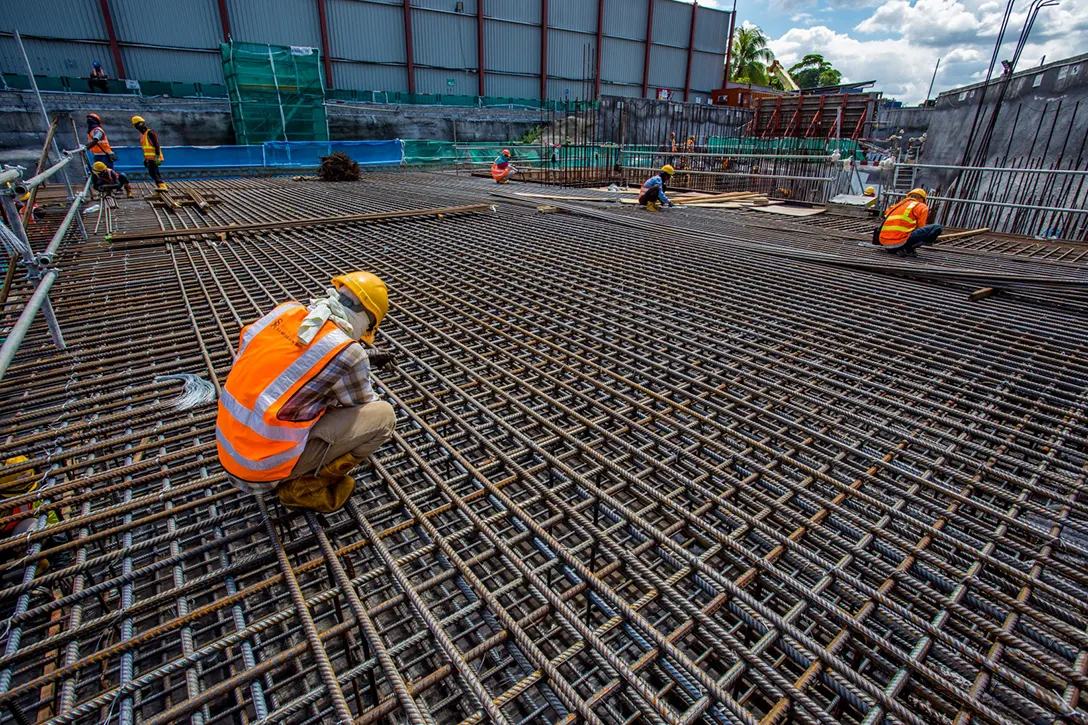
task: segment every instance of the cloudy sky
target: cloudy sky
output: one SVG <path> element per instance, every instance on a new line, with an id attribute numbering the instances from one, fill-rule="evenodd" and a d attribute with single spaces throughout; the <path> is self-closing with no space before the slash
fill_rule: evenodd
<path id="1" fill-rule="evenodd" d="M 737 0 L 737 23 L 760 26 L 771 40 L 770 47 L 787 68 L 807 53 L 820 53 L 843 73 L 844 81 L 877 80 L 876 89 L 907 103 L 923 102 L 937 58 L 942 59 L 933 94 L 984 78 L 1008 0 Z M 1060 0 L 1059 5 L 1041 10 L 1017 69 L 1038 65 L 1044 54 L 1049 61 L 1088 52 L 1088 0 Z M 1011 58 L 1031 0 L 1016 0 L 1000 58 Z M 733 0 L 699 0 L 699 4 L 731 9 Z"/>

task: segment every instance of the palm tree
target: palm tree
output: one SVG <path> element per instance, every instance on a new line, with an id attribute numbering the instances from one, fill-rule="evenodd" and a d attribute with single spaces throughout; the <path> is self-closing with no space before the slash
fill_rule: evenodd
<path id="1" fill-rule="evenodd" d="M 733 81 L 763 85 L 768 83 L 767 66 L 775 60 L 772 52 L 767 46 L 768 39 L 759 27 L 753 26 L 738 28 L 734 36 L 731 61 L 730 77 Z"/>

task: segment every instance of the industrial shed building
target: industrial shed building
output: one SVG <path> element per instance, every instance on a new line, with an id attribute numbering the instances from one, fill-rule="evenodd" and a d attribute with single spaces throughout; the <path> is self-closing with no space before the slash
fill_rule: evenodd
<path id="1" fill-rule="evenodd" d="M 721 81 L 730 28 L 730 13 L 675 0 L 193 0 L 181 3 L 149 3 L 144 0 L 40 0 L 0 19 L 0 61 L 4 73 L 26 73 L 12 31 L 19 30 L 36 75 L 84 77 L 95 59 L 115 78 L 213 84 L 224 82 L 218 46 L 225 40 L 313 47 L 321 53 L 328 88 L 525 98 L 576 99 L 605 94 L 654 98 L 663 88 L 675 100 L 706 103 Z"/>

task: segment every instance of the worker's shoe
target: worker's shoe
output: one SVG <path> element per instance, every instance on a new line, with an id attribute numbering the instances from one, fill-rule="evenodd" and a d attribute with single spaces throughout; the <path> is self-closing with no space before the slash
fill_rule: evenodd
<path id="1" fill-rule="evenodd" d="M 275 490 L 282 504 L 288 508 L 309 510 L 324 513 L 331 513 L 340 509 L 346 502 L 354 489 L 355 481 L 351 476 L 328 477 L 319 475 L 310 475 L 284 481 Z"/>
<path id="2" fill-rule="evenodd" d="M 164 182 L 158 182 L 156 186 L 156 190 L 164 191 L 168 189 L 167 184 Z"/>
<path id="3" fill-rule="evenodd" d="M 131 198 L 133 197 L 133 193 L 130 187 L 125 187 L 125 192 L 126 198 Z"/>
<path id="4" fill-rule="evenodd" d="M 496 179 L 496 183 L 501 184 L 506 184 L 509 180 L 505 178 L 499 178 L 501 179 Z"/>
<path id="5" fill-rule="evenodd" d="M 648 202 L 646 206 L 647 210 L 652 212 L 656 212 L 661 210 L 662 206 L 661 202 L 657 201 Z"/>
<path id="6" fill-rule="evenodd" d="M 335 478 L 345 476 L 353 470 L 354 468 L 365 460 L 356 456 L 349 452 L 335 459 L 318 470 L 318 477 Z"/>

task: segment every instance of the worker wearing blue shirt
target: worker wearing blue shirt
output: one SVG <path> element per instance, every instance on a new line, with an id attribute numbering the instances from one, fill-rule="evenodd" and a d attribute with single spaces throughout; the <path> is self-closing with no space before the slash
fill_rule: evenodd
<path id="1" fill-rule="evenodd" d="M 638 199 L 639 204 L 646 207 L 650 211 L 658 211 L 663 204 L 673 206 L 665 193 L 666 182 L 671 178 L 675 171 L 672 165 L 667 164 L 662 167 L 661 171 L 651 177 L 642 185 Z"/>

